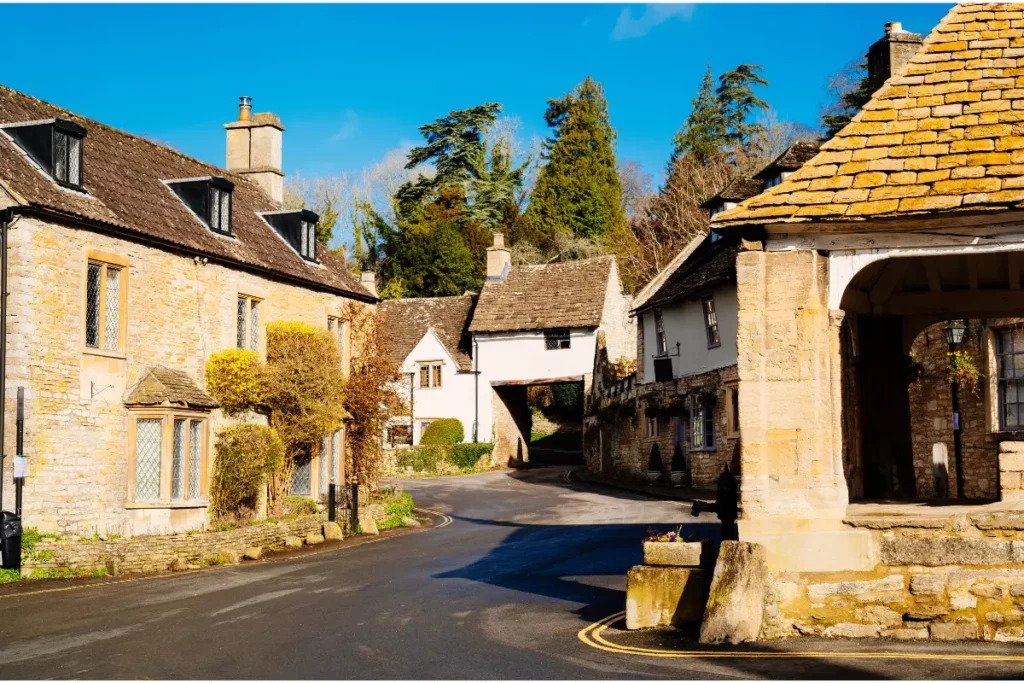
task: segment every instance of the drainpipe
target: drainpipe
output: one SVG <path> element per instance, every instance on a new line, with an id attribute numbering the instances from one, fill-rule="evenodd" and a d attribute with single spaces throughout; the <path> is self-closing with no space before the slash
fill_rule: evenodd
<path id="1" fill-rule="evenodd" d="M 6 342 L 7 310 L 8 232 L 9 225 L 13 220 L 13 210 L 4 208 L 0 213 L 0 509 L 3 509 L 3 462 L 6 456 L 4 447 L 6 395 Z"/>
<path id="2" fill-rule="evenodd" d="M 410 446 L 411 448 L 414 444 L 414 427 L 415 423 L 414 418 L 414 398 L 415 372 L 409 372 L 410 380 Z"/>
<path id="3" fill-rule="evenodd" d="M 474 335 L 473 341 L 474 347 L 473 363 L 474 371 L 474 412 L 473 435 L 473 442 L 478 444 L 479 405 L 479 379 L 480 373 L 478 365 L 479 361 L 479 348 L 478 341 Z"/>

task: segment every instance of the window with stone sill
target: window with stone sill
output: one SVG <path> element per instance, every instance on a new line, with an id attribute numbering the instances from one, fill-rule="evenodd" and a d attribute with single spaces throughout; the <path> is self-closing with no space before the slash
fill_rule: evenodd
<path id="1" fill-rule="evenodd" d="M 126 321 L 126 306 L 127 300 L 124 283 L 127 270 L 124 266 L 112 264 L 90 259 L 87 264 L 85 288 L 85 346 L 89 349 L 117 352 L 123 351 L 123 328 Z"/>
<path id="2" fill-rule="evenodd" d="M 439 362 L 419 363 L 419 389 L 440 388 L 442 385 L 442 370 L 443 364 Z"/>
<path id="3" fill-rule="evenodd" d="M 709 401 L 701 397 L 692 398 L 690 414 L 690 433 L 691 437 L 690 450 L 695 451 L 715 451 L 715 408 Z"/>
<path id="4" fill-rule="evenodd" d="M 236 348 L 259 352 L 260 325 L 260 312 L 261 300 L 251 296 L 239 294 L 237 299 L 236 320 Z"/>
<path id="5" fill-rule="evenodd" d="M 342 318 L 333 316 L 328 316 L 328 331 L 333 335 L 335 335 L 339 350 L 339 356 L 344 359 L 345 333 L 345 322 Z"/>
<path id="6" fill-rule="evenodd" d="M 208 484 L 207 471 L 207 415 L 203 413 L 146 410 L 132 412 L 130 435 L 130 501 L 136 503 L 205 503 Z"/>

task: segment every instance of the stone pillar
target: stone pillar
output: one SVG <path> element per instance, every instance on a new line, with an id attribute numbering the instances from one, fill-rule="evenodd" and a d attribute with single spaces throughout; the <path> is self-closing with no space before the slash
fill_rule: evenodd
<path id="1" fill-rule="evenodd" d="M 494 436 L 494 447 L 492 453 L 492 464 L 505 463 L 512 466 L 529 462 L 529 446 L 531 431 L 531 416 L 527 403 L 527 386 L 507 385 L 492 387 L 492 425 Z"/>
<path id="2" fill-rule="evenodd" d="M 873 568 L 875 562 L 869 533 L 843 527 L 848 498 L 842 463 L 842 431 L 840 329 L 843 314 L 828 310 L 828 260 L 814 251 L 765 252 L 754 247 L 737 255 L 739 412 L 742 427 L 741 452 L 742 518 L 740 522 L 740 540 L 763 543 L 767 547 L 769 566 L 773 571 L 820 571 Z"/>

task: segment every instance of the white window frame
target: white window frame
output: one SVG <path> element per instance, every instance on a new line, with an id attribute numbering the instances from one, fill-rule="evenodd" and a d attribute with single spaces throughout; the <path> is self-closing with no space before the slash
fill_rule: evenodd
<path id="1" fill-rule="evenodd" d="M 422 390 L 443 388 L 443 361 L 425 361 L 417 363 L 417 380 L 419 384 L 418 389 Z M 425 369 L 427 372 L 427 385 L 423 384 L 423 373 Z"/>
<path id="2" fill-rule="evenodd" d="M 716 411 L 714 405 L 707 402 L 698 397 L 690 396 L 690 450 L 702 452 L 716 451 L 717 437 L 715 426 Z"/>

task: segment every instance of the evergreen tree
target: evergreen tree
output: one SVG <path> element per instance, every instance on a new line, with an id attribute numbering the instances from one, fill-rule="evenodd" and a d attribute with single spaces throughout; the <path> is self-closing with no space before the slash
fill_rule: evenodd
<path id="1" fill-rule="evenodd" d="M 753 85 L 767 86 L 768 82 L 760 76 L 762 66 L 749 64 L 741 64 L 731 71 L 721 75 L 719 79 L 719 86 L 716 90 L 721 112 L 726 124 L 729 141 L 738 146 L 745 146 L 752 135 L 762 130 L 763 126 L 757 123 L 749 123 L 750 116 L 756 111 L 766 111 L 769 105 L 753 93 Z"/>
<path id="2" fill-rule="evenodd" d="M 700 87 L 692 103 L 692 110 L 682 128 L 675 134 L 673 151 L 666 171 L 671 174 L 676 165 L 677 160 L 684 155 L 690 154 L 696 162 L 707 163 L 722 151 L 728 139 L 728 131 L 725 113 L 719 97 L 715 94 L 711 68 L 709 64 Z"/>
<path id="3" fill-rule="evenodd" d="M 578 237 L 594 237 L 603 235 L 625 221 L 614 146 L 616 135 L 609 121 L 607 104 L 601 86 L 589 76 L 564 98 L 549 100 L 545 118 L 554 133 L 545 143 L 546 164 L 540 171 L 525 217 L 529 239 L 540 246 L 549 243 L 557 231 L 564 231 Z"/>
<path id="4" fill-rule="evenodd" d="M 869 86 L 866 59 L 848 65 L 831 79 L 828 87 L 833 101 L 822 111 L 821 120 L 823 131 L 821 139 L 826 140 L 831 138 L 849 123 L 852 119 L 871 98 L 872 92 Z"/>

